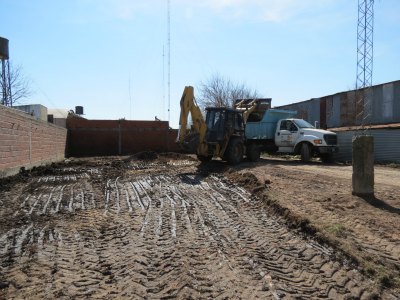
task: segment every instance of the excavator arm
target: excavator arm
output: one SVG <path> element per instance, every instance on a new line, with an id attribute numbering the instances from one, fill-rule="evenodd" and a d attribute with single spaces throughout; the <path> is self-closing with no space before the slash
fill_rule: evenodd
<path id="1" fill-rule="evenodd" d="M 197 154 L 200 155 L 207 156 L 207 143 L 205 142 L 205 138 L 207 130 L 207 127 L 200 109 L 197 104 L 194 97 L 194 90 L 192 86 L 186 86 L 183 92 L 180 104 L 181 111 L 180 112 L 179 130 L 178 133 L 177 142 L 184 147 L 193 148 L 193 145 L 187 145 L 190 143 L 195 143 L 198 145 L 195 145 Z M 192 126 L 192 130 L 189 131 L 187 127 L 188 126 L 188 122 L 189 112 L 193 123 Z M 197 139 L 193 140 L 194 135 Z"/>
<path id="2" fill-rule="evenodd" d="M 245 103 L 245 101 L 243 100 L 236 104 L 235 105 L 235 109 L 241 111 L 243 114 L 243 119 L 245 124 L 246 124 L 249 117 L 252 112 L 255 111 L 258 106 L 257 100 L 255 99 L 249 103 Z"/>

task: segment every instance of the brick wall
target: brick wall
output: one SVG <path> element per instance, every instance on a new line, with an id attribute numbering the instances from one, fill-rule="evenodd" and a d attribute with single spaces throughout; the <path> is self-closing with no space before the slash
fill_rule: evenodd
<path id="1" fill-rule="evenodd" d="M 38 120 L 23 112 L 7 107 L 0 105 L 0 177 L 16 174 L 21 167 L 29 168 L 43 164 L 59 161 L 64 159 L 66 146 L 67 130 L 63 128 Z"/>
<path id="2" fill-rule="evenodd" d="M 77 117 L 71 117 L 67 119 L 68 137 L 68 156 L 90 156 L 113 155 L 128 155 L 143 151 L 167 152 L 171 151 L 176 152 L 181 150 L 175 143 L 177 135 L 177 130 L 169 129 L 169 122 L 159 121 L 138 121 L 116 120 L 89 120 Z"/>

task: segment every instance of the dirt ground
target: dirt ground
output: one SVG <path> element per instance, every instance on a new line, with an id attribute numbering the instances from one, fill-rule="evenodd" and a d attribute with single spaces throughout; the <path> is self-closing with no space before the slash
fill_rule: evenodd
<path id="1" fill-rule="evenodd" d="M 233 168 L 218 160 L 202 166 L 189 155 L 143 153 L 134 157 L 77 159 L 19 174 L 14 178 L 0 181 L 0 299 L 64 299 L 87 298 L 114 299 L 300 299 L 319 298 L 342 299 L 397 299 L 400 264 L 400 169 L 376 166 L 376 199 L 362 199 L 351 195 L 351 167 L 343 165 L 326 165 L 316 162 L 305 165 L 293 160 L 264 158 L 258 163 L 245 163 Z"/>
<path id="2" fill-rule="evenodd" d="M 341 250 L 356 263 L 362 267 L 364 272 L 373 278 L 377 278 L 381 285 L 388 287 L 396 287 L 399 295 L 400 277 L 400 166 L 375 166 L 375 197 L 361 198 L 351 194 L 352 165 L 325 164 L 315 161 L 309 164 L 303 164 L 297 161 L 269 157 L 256 164 L 247 163 L 241 166 L 243 172 L 250 172 L 256 176 L 260 182 L 267 182 L 267 189 L 263 189 L 263 196 L 274 211 L 286 218 L 289 224 L 301 221 L 302 230 L 314 235 L 316 239 Z"/>

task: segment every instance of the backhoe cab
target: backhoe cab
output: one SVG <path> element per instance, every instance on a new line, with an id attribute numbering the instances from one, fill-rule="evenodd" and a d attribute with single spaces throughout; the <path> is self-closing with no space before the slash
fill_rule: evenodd
<path id="1" fill-rule="evenodd" d="M 231 108 L 221 107 L 210 107 L 206 108 L 206 118 L 205 122 L 203 116 L 195 100 L 193 92 L 193 87 L 185 87 L 181 100 L 180 126 L 177 141 L 184 149 L 197 154 L 198 158 L 202 161 L 206 161 L 210 160 L 214 157 L 219 157 L 227 161 L 232 164 L 238 164 L 243 160 L 245 136 L 244 138 L 244 123 L 243 112 Z M 187 129 L 189 112 L 192 119 L 192 125 L 190 130 Z"/>
<path id="2" fill-rule="evenodd" d="M 208 153 L 207 158 L 209 159 L 214 156 L 222 158 L 232 164 L 236 164 L 241 162 L 243 158 L 244 148 L 244 125 L 242 113 L 234 109 L 223 107 L 224 108 L 216 107 L 208 107 L 206 110 L 206 120 L 207 130 L 205 139 L 208 146 Z"/>

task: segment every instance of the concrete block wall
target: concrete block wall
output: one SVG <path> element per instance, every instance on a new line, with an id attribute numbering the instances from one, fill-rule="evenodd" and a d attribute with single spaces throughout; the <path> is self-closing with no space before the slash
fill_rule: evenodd
<path id="1" fill-rule="evenodd" d="M 170 129 L 168 122 L 162 121 L 139 121 L 117 120 L 89 120 L 77 117 L 71 117 L 67 119 L 68 137 L 68 156 L 91 156 L 114 155 L 128 155 L 143 151 L 154 151 L 159 152 L 180 151 L 180 148 L 174 143 L 177 136 L 177 130 Z"/>
<path id="2" fill-rule="evenodd" d="M 0 105 L 0 178 L 18 173 L 21 167 L 29 168 L 40 165 L 63 160 L 65 156 L 67 133 L 66 129 L 48 123 L 37 119 L 25 113 L 18 110 Z"/>

